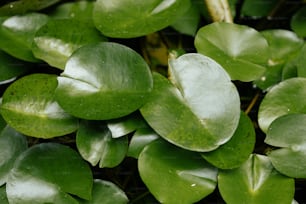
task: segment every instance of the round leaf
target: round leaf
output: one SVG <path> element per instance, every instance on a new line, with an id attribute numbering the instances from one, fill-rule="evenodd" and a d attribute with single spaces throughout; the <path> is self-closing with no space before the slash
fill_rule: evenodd
<path id="1" fill-rule="evenodd" d="M 128 137 L 113 138 L 111 133 L 105 124 L 98 121 L 96 122 L 83 121 L 78 129 L 76 141 L 77 147 L 80 153 L 85 160 L 89 162 L 94 166 L 100 161 L 99 166 L 100 168 L 107 167 L 114 167 L 121 163 L 123 159 L 124 159 L 128 149 Z"/>
<path id="2" fill-rule="evenodd" d="M 42 138 L 49 138 L 64 135 L 72 132 L 76 130 L 79 122 L 74 118 L 66 113 L 57 103 L 54 99 L 54 91 L 57 86 L 56 75 L 40 74 L 33 74 L 24 77 L 18 80 L 9 86 L 4 93 L 1 108 L 1 113 L 3 117 L 9 125 L 18 131 L 26 135 Z"/>
<path id="3" fill-rule="evenodd" d="M 242 25 L 220 22 L 216 22 L 203 27 L 197 32 L 195 39 L 195 46 L 198 52 L 202 54 L 210 57 L 219 63 L 229 74 L 232 80 L 251 81 L 256 79 L 262 75 L 265 71 L 265 67 L 262 66 L 268 62 L 268 45 L 266 39 L 258 32 L 252 28 Z"/>
<path id="4" fill-rule="evenodd" d="M 240 117 L 240 121 L 238 126 L 232 138 L 228 142 L 221 146 L 217 149 L 213 151 L 205 153 L 202 153 L 202 157 L 210 163 L 215 166 L 221 169 L 230 169 L 239 167 L 240 165 L 248 159 L 254 148 L 255 144 L 255 132 L 254 127 L 252 122 L 248 116 L 242 112 Z"/>
<path id="5" fill-rule="evenodd" d="M 232 170 L 223 170 L 219 172 L 218 179 L 218 185 L 221 195 L 225 202 L 229 204 L 246 203 L 250 204 L 269 203 L 287 204 L 292 202 L 294 195 L 294 179 L 285 176 L 279 173 L 273 167 L 268 157 L 260 155 L 251 155 L 247 161 L 240 167 Z"/>
<path id="6" fill-rule="evenodd" d="M 306 6 L 304 6 L 293 15 L 291 19 L 291 27 L 294 32 L 299 36 L 304 37 L 306 37 L 306 27 L 305 23 L 306 13 Z"/>
<path id="7" fill-rule="evenodd" d="M 42 59 L 52 66 L 57 68 L 64 69 L 66 62 L 70 56 L 75 50 L 83 45 L 88 44 L 101 42 L 107 39 L 101 36 L 97 30 L 93 27 L 84 22 L 68 19 L 55 20 L 50 20 L 37 31 L 34 38 L 32 46 L 32 50 L 36 58 Z"/>
<path id="8" fill-rule="evenodd" d="M 258 113 L 258 122 L 261 129 L 265 132 L 267 132 L 268 128 L 273 121 L 277 118 L 284 115 L 291 113 L 306 113 L 306 96 L 305 98 L 306 92 L 306 78 L 293 78 L 283 81 L 271 88 L 265 96 L 260 105 Z"/>
<path id="9" fill-rule="evenodd" d="M 153 84 L 150 69 L 142 57 L 138 53 L 127 47 L 116 43 L 104 42 L 93 45 L 86 45 L 77 50 L 69 59 L 66 65 L 65 70 L 58 79 L 59 84 L 56 90 L 56 98 L 60 105 L 68 112 L 78 117 L 86 119 L 102 120 L 118 118 L 129 114 L 135 111 L 142 106 L 145 102 L 152 89 Z"/>
<path id="10" fill-rule="evenodd" d="M 94 7 L 93 14 L 93 19 L 96 26 L 104 35 L 117 38 L 128 38 L 137 37 L 149 34 L 162 29 L 170 25 L 190 7 L 190 0 L 151 0 L 147 1 L 139 0 L 134 1 L 128 0 L 115 1 L 101 0 L 97 0 Z"/>
<path id="11" fill-rule="evenodd" d="M 68 147 L 60 144 L 52 143 L 42 143 L 32 147 L 23 153 L 17 160 L 7 182 L 7 194 L 9 202 L 19 204 L 47 203 L 68 204 L 74 204 L 78 203 L 70 194 L 77 196 L 84 199 L 91 199 L 92 182 L 93 183 L 91 170 L 87 164 L 75 151 Z"/>
<path id="12" fill-rule="evenodd" d="M 306 127 L 306 114 L 288 114 L 277 119 L 271 124 L 268 130 L 266 138 L 265 143 L 276 147 L 280 147 L 280 149 L 273 150 L 269 152 L 268 156 L 272 163 L 275 168 L 280 172 L 288 176 L 296 178 L 306 178 L 306 171 L 305 173 L 306 165 L 306 141 L 305 137 Z"/>
<path id="13" fill-rule="evenodd" d="M 0 150 L 1 148 L 0 157 L 0 186 L 6 183 L 7 178 L 13 166 L 16 159 L 21 153 L 27 149 L 27 142 L 25 137 L 7 125 L 1 132 L 0 130 Z"/>
<path id="14" fill-rule="evenodd" d="M 145 147 L 141 153 L 138 160 L 138 166 L 140 175 L 143 181 L 151 192 L 160 203 L 195 203 L 213 192 L 216 186 L 217 174 L 217 169 L 211 166 L 196 153 L 187 151 L 173 146 L 162 140 L 156 140 Z"/>
<path id="15" fill-rule="evenodd" d="M 240 111 L 240 99 L 237 91 L 226 72 L 222 68 L 222 67 L 212 60 L 200 54 L 185 54 L 177 59 L 170 61 L 171 80 L 175 85 L 171 84 L 170 81 L 158 74 L 154 74 L 154 89 L 148 101 L 140 110 L 145 119 L 154 130 L 161 136 L 168 141 L 183 148 L 195 151 L 210 151 L 215 149 L 229 140 L 232 136 L 239 123 Z"/>
<path id="16" fill-rule="evenodd" d="M 92 195 L 92 199 L 89 201 L 82 201 L 79 203 L 84 204 L 102 204 L 100 203 L 107 204 L 115 204 L 113 203 L 120 204 L 127 204 L 129 200 L 128 199 L 124 192 L 118 187 L 114 184 L 108 181 L 101 180 L 97 179 L 95 179 L 93 185 Z"/>
<path id="17" fill-rule="evenodd" d="M 27 61 L 34 62 L 40 61 L 34 57 L 31 48 L 35 33 L 38 29 L 48 21 L 48 16 L 44 14 L 36 13 L 29 13 L 22 15 L 9 17 L 2 23 L 0 31 L 0 46 L 4 51 L 17 58 Z"/>

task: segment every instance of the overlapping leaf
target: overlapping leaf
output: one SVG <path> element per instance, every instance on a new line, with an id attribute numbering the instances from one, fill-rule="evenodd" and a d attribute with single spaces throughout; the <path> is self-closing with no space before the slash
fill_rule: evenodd
<path id="1" fill-rule="evenodd" d="M 54 99 L 54 91 L 57 86 L 57 80 L 55 75 L 43 74 L 31 74 L 33 75 L 28 75 L 16 81 L 7 88 L 3 96 L 3 99 L 1 107 L 1 113 L 3 117 L 9 125 L 18 131 L 26 135 L 42 138 L 49 138 L 57 136 L 61 136 L 72 132 L 76 130 L 78 125 L 78 120 L 65 112 Z"/>
<path id="2" fill-rule="evenodd" d="M 140 110 L 145 119 L 149 124 L 157 133 L 168 141 L 183 148 L 196 151 L 210 151 L 215 149 L 229 140 L 232 136 L 239 123 L 240 111 L 240 101 L 238 93 L 228 75 L 221 66 L 211 59 L 200 54 L 186 54 L 170 62 L 171 80 L 175 85 L 171 84 L 169 80 L 158 74 L 154 74 L 154 89 L 148 101 Z"/>
<path id="3" fill-rule="evenodd" d="M 78 203 L 77 201 L 72 195 L 88 200 L 91 199 L 91 195 L 93 182 L 91 170 L 87 164 L 75 151 L 68 147 L 57 143 L 41 143 L 30 148 L 26 151 L 17 159 L 13 169 L 8 179 L 6 187 L 7 196 L 10 203 L 22 204 L 45 203 L 70 204 L 74 204 Z"/>
<path id="4" fill-rule="evenodd" d="M 153 83 L 150 69 L 142 57 L 137 53 L 126 46 L 115 43 L 105 42 L 92 45 L 86 45 L 77 50 L 69 59 L 67 63 L 64 71 L 58 79 L 59 84 L 56 90 L 56 98 L 60 105 L 68 112 L 75 116 L 86 119 L 102 120 L 118 118 L 125 116 L 139 109 L 145 102 L 152 89 Z"/>
<path id="5" fill-rule="evenodd" d="M 306 27 L 305 23 L 306 13 L 306 6 L 305 6 L 301 8 L 292 16 L 291 21 L 291 27 L 294 32 L 299 36 L 302 37 L 306 37 Z"/>
<path id="6" fill-rule="evenodd" d="M 217 169 L 211 166 L 196 153 L 184 150 L 176 147 L 163 140 L 156 140 L 145 147 L 141 153 L 138 160 L 138 167 L 141 178 L 151 192 L 160 203 L 195 203 L 213 192 L 216 186 L 217 174 Z"/>

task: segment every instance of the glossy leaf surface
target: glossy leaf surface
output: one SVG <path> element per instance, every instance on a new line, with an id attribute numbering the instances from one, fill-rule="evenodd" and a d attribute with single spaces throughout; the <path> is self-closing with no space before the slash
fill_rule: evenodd
<path id="1" fill-rule="evenodd" d="M 238 126 L 232 138 L 228 142 L 221 146 L 217 149 L 213 151 L 204 153 L 201 154 L 203 158 L 216 167 L 222 169 L 230 169 L 239 167 L 240 165 L 248 159 L 254 148 L 255 144 L 255 131 L 252 122 L 248 116 L 242 112 L 240 117 L 240 121 Z"/>
<path id="2" fill-rule="evenodd" d="M 176 147 L 163 140 L 156 140 L 144 148 L 139 157 L 138 162 L 138 167 L 141 178 L 151 192 L 160 203 L 195 203 L 213 192 L 216 186 L 217 174 L 217 169 L 211 166 L 196 153 L 184 150 Z"/>
<path id="3" fill-rule="evenodd" d="M 92 195 L 92 199 L 89 201 L 84 201 L 84 200 L 79 203 L 84 204 L 102 204 L 100 203 L 107 204 L 115 204 L 113 203 L 120 204 L 127 204 L 129 200 L 128 199 L 124 192 L 117 186 L 115 184 L 108 181 L 103 180 L 95 179 L 93 185 Z"/>
<path id="4" fill-rule="evenodd" d="M 150 69 L 142 57 L 137 53 L 126 46 L 115 43 L 104 42 L 93 45 L 86 45 L 77 50 L 69 59 L 66 65 L 65 70 L 58 79 L 59 84 L 56 90 L 56 98 L 60 105 L 68 112 L 78 117 L 86 119 L 102 120 L 118 118 L 125 116 L 135 111 L 142 106 L 145 102 L 152 89 L 153 83 Z"/>
<path id="5" fill-rule="evenodd" d="M 305 173 L 306 165 L 306 141 L 305 137 L 306 127 L 306 114 L 290 114 L 280 117 L 273 122 L 269 128 L 266 136 L 265 143 L 280 148 L 272 151 L 267 154 L 272 163 L 275 168 L 280 172 L 288 176 L 295 178 L 306 178 L 306 171 Z"/>
<path id="6" fill-rule="evenodd" d="M 251 81 L 257 79 L 266 71 L 264 66 L 268 60 L 268 45 L 266 39 L 258 32 L 252 28 L 242 25 L 220 22 L 216 22 L 203 27 L 197 32 L 195 39 L 195 46 L 198 52 L 211 58 L 218 62 L 229 74 L 232 80 Z"/>
<path id="7" fill-rule="evenodd" d="M 2 51 L 0 51 L 0 85 L 6 83 L 10 82 L 16 78 L 16 77 L 26 73 L 28 70 L 29 72 L 29 65 L 24 63 L 23 61 L 18 60 L 14 58 Z"/>
<path id="8" fill-rule="evenodd" d="M 240 167 L 232 170 L 223 170 L 219 172 L 218 179 L 218 185 L 221 195 L 225 202 L 229 204 L 246 203 L 251 204 L 268 203 L 272 203 L 287 204 L 292 202 L 294 194 L 294 179 L 285 176 L 279 173 L 273 167 L 268 157 L 260 155 L 254 155 L 250 156 L 248 160 Z"/>
<path id="9" fill-rule="evenodd" d="M 27 149 L 27 142 L 25 137 L 7 125 L 3 130 L 0 130 L 0 150 L 1 148 L 0 157 L 0 186 L 6 183 L 7 178 L 13 166 L 16 159 L 21 153 Z"/>
<path id="10" fill-rule="evenodd" d="M 271 123 L 277 118 L 284 115 L 292 113 L 306 113 L 306 106 L 305 108 L 306 100 L 305 96 L 306 92 L 306 78 L 292 78 L 281 82 L 270 89 L 263 99 L 260 105 L 258 115 L 258 122 L 261 129 L 266 133 Z"/>
<path id="11" fill-rule="evenodd" d="M 306 13 L 306 6 L 303 7 L 299 10 L 293 15 L 291 19 L 291 26 L 292 30 L 299 36 L 302 37 L 306 37 L 306 27 L 305 23 Z"/>
<path id="12" fill-rule="evenodd" d="M 78 121 L 63 110 L 54 99 L 54 91 L 57 86 L 56 76 L 47 74 L 31 74 L 33 75 L 28 75 L 16 81 L 7 88 L 3 96 L 3 99 L 1 107 L 1 113 L 3 117 L 9 125 L 18 131 L 26 135 L 42 138 L 49 138 L 64 135 L 72 132 L 76 130 L 78 125 Z"/>
<path id="13" fill-rule="evenodd" d="M 75 151 L 68 147 L 57 143 L 42 143 L 32 147 L 23 153 L 17 160 L 7 182 L 7 195 L 10 203 L 22 204 L 45 203 L 70 204 L 78 203 L 70 194 L 77 196 L 84 199 L 91 199 L 91 192 L 93 183 L 91 170 L 87 164 Z"/>
<path id="14" fill-rule="evenodd" d="M 1 24 L 0 33 L 0 48 L 11 55 L 19 59 L 26 61 L 35 62 L 40 61 L 34 57 L 31 48 L 34 36 L 37 30 L 48 21 L 48 16 L 44 14 L 36 13 L 29 13 L 23 15 L 13 16 L 8 18 Z"/>
<path id="15" fill-rule="evenodd" d="M 45 61 L 50 65 L 57 68 L 64 69 L 66 62 L 70 56 L 75 50 L 83 45 L 101 42 L 106 40 L 106 38 L 100 35 L 100 34 L 94 27 L 89 25 L 85 22 L 81 22 L 76 20 L 66 19 L 59 19 L 55 20 L 50 20 L 37 31 L 34 38 L 32 48 L 35 57 L 41 59 Z"/>
<path id="16" fill-rule="evenodd" d="M 232 136 L 238 125 L 240 115 L 239 96 L 227 73 L 222 68 L 222 67 L 212 60 L 200 54 L 186 54 L 175 60 L 170 61 L 171 80 L 175 85 L 171 84 L 170 81 L 158 74 L 154 74 L 154 89 L 149 100 L 140 110 L 145 119 L 154 130 L 161 136 L 170 142 L 183 148 L 196 151 L 210 151 L 227 142 Z"/>
<path id="17" fill-rule="evenodd" d="M 119 38 L 130 38 L 142 36 L 155 32 L 170 25 L 190 7 L 190 0 L 151 0 L 147 1 L 139 0 L 134 1 L 128 0 L 115 1 L 101 0 L 97 0 L 94 7 L 93 15 L 93 19 L 96 26 L 105 36 Z"/>
<path id="18" fill-rule="evenodd" d="M 130 141 L 127 156 L 133 157 L 137 159 L 139 156 L 139 155 L 145 146 L 149 144 L 153 141 L 159 138 L 160 138 L 158 134 L 150 128 L 148 126 L 147 128 L 143 128 L 137 129 L 137 130 L 132 137 Z"/>
<path id="19" fill-rule="evenodd" d="M 99 163 L 99 168 L 108 167 L 114 167 L 118 165 L 125 157 L 128 149 L 128 137 L 112 138 L 112 134 L 105 124 L 100 121 L 95 122 L 83 121 L 80 125 L 79 129 L 78 129 L 76 141 L 77 147 L 80 153 L 85 160 L 91 163 L 92 167 Z"/>

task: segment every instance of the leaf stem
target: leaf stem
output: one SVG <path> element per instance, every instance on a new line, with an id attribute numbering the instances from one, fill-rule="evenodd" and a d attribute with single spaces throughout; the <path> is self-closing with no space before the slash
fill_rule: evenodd
<path id="1" fill-rule="evenodd" d="M 249 114 L 252 109 L 256 103 L 260 95 L 258 92 L 253 98 L 252 100 L 245 111 L 246 114 Z"/>
<path id="2" fill-rule="evenodd" d="M 209 13 L 212 18 L 213 23 L 214 22 L 218 22 L 222 21 L 224 22 L 233 23 L 233 19 L 228 1 L 229 0 L 205 0 L 206 5 Z"/>

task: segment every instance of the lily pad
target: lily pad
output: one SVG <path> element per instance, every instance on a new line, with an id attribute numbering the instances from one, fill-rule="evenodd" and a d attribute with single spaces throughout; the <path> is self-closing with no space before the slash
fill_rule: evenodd
<path id="1" fill-rule="evenodd" d="M 0 186 L 6 183 L 8 175 L 13 167 L 14 163 L 16 159 L 21 153 L 27 149 L 27 141 L 25 137 L 7 125 L 3 130 L 0 130 L 0 150 L 1 148 L 0 157 Z"/>
<path id="2" fill-rule="evenodd" d="M 65 112 L 54 99 L 54 91 L 57 86 L 57 80 L 55 75 L 43 74 L 31 74 L 33 75 L 28 75 L 16 81 L 8 87 L 3 95 L 3 100 L 0 108 L 2 116 L 9 125 L 18 131 L 26 135 L 42 138 L 51 138 L 57 136 L 61 136 L 75 131 L 78 126 L 78 120 Z"/>
<path id="3" fill-rule="evenodd" d="M 216 167 L 223 169 L 231 169 L 239 167 L 243 163 L 248 159 L 250 155 L 253 151 L 255 144 L 255 132 L 253 124 L 250 118 L 245 114 L 241 111 L 240 121 L 238 126 L 232 138 L 228 142 L 221 146 L 217 149 L 213 151 L 204 153 L 201 154 L 204 159 Z"/>
<path id="4" fill-rule="evenodd" d="M 68 204 L 78 204 L 77 200 L 73 198 L 73 195 L 87 200 L 91 199 L 91 195 L 93 182 L 92 174 L 90 169 L 86 162 L 72 149 L 63 145 L 55 143 L 41 143 L 30 148 L 26 151 L 17 159 L 13 169 L 8 179 L 6 187 L 7 195 L 9 202 L 19 204 L 47 203 Z"/>
<path id="5" fill-rule="evenodd" d="M 69 113 L 80 118 L 96 120 L 105 120 L 117 118 L 125 116 L 139 109 L 146 101 L 152 89 L 153 83 L 151 72 L 148 65 L 140 55 L 128 47 L 115 43 L 107 42 L 104 42 L 93 45 L 86 45 L 80 48 L 69 58 L 64 71 L 58 79 L 59 84 L 56 90 L 56 98 L 59 104 Z"/>
<path id="6" fill-rule="evenodd" d="M 270 89 L 263 99 L 259 107 L 258 116 L 258 122 L 260 127 L 262 131 L 267 132 L 268 129 L 271 123 L 277 118 L 284 115 L 294 113 L 306 113 L 306 100 L 305 96 L 306 92 L 306 78 L 302 78 L 296 77 L 297 78 L 292 78 L 285 80 L 274 86 Z"/>
<path id="7" fill-rule="evenodd" d="M 99 163 L 99 168 L 108 167 L 114 167 L 121 163 L 125 157 L 128 149 L 128 137 L 113 138 L 111 131 L 107 128 L 106 124 L 100 121 L 83 121 L 80 125 L 77 134 L 76 141 L 77 147 L 80 153 L 85 160 L 89 162 L 93 167 Z"/>
<path id="8" fill-rule="evenodd" d="M 232 80 L 248 81 L 252 81 L 260 77 L 266 71 L 265 65 L 268 60 L 268 44 L 265 38 L 253 28 L 242 25 L 220 22 L 216 22 L 201 28 L 197 33 L 195 39 L 195 46 L 198 52 L 211 58 L 218 62 L 229 74 Z"/>
<path id="9" fill-rule="evenodd" d="M 34 62 L 41 62 L 36 58 L 35 58 L 32 52 L 31 48 L 35 33 L 42 26 L 49 20 L 48 16 L 44 14 L 36 13 L 29 13 L 23 15 L 13 16 L 8 18 L 1 24 L 0 31 L 0 48 L 9 54 L 17 58 L 25 61 Z"/>
<path id="10" fill-rule="evenodd" d="M 96 43 L 106 41 L 106 38 L 101 35 L 94 27 L 89 25 L 85 22 L 69 19 L 58 19 L 54 20 L 50 20 L 37 31 L 34 37 L 32 48 L 33 53 L 35 57 L 41 59 L 45 61 L 52 66 L 60 69 L 64 69 L 67 61 L 71 54 L 80 47 L 87 44 Z"/>
<path id="11" fill-rule="evenodd" d="M 240 167 L 232 170 L 220 170 L 218 177 L 218 185 L 221 195 L 225 202 L 229 204 L 246 203 L 251 204 L 268 203 L 272 203 L 287 204 L 292 202 L 294 195 L 295 186 L 294 185 L 294 179 L 283 175 L 274 169 L 268 157 L 261 155 L 257 155 L 255 154 L 250 156 L 248 160 Z"/>
<path id="12" fill-rule="evenodd" d="M 306 13 L 306 6 L 305 6 L 301 8 L 292 16 L 291 21 L 291 27 L 294 32 L 299 36 L 302 37 L 306 37 L 306 27 L 305 23 Z"/>
<path id="13" fill-rule="evenodd" d="M 105 36 L 117 38 L 132 38 L 146 35 L 162 29 L 172 24 L 176 19 L 187 11 L 190 5 L 190 0 L 152 0 L 148 1 L 138 0 L 123 0 L 119 1 L 97 0 L 94 6 L 93 15 L 94 24 L 96 25 L 97 29 L 101 31 Z"/>
<path id="14" fill-rule="evenodd" d="M 280 172 L 288 176 L 295 178 L 306 178 L 306 171 L 305 173 L 306 165 L 306 141 L 305 137 L 306 127 L 306 114 L 289 114 L 278 118 L 269 127 L 265 141 L 266 144 L 281 148 L 272 151 L 267 154 L 272 163 L 275 168 Z"/>
<path id="15" fill-rule="evenodd" d="M 92 199 L 89 201 L 80 201 L 81 204 L 102 204 L 100 203 L 107 204 L 115 204 L 113 203 L 120 204 L 127 204 L 129 200 L 128 199 L 125 193 L 117 186 L 113 183 L 108 181 L 103 180 L 95 179 L 93 185 L 92 195 Z"/>
<path id="16" fill-rule="evenodd" d="M 140 176 L 150 191 L 160 203 L 195 203 L 213 192 L 217 183 L 217 169 L 210 165 L 196 153 L 184 150 L 176 147 L 162 140 L 156 140 L 145 147 L 141 153 L 138 160 L 138 165 Z"/>
<path id="17" fill-rule="evenodd" d="M 221 66 L 211 59 L 200 54 L 185 54 L 177 59 L 170 61 L 170 70 L 171 74 L 170 79 L 174 84 L 159 74 L 154 74 L 154 89 L 147 102 L 140 110 L 145 119 L 152 128 L 162 137 L 168 141 L 176 145 L 189 150 L 198 151 L 210 151 L 215 149 L 229 140 L 233 135 L 239 123 L 240 111 L 240 101 L 238 93 L 234 85 L 230 80 L 228 75 Z"/>

